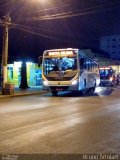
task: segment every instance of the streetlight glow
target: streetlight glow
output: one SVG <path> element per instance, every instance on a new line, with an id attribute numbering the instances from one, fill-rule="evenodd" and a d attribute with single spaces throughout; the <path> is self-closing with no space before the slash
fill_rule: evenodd
<path id="1" fill-rule="evenodd" d="M 47 0 L 35 0 L 37 1 L 33 0 L 31 0 L 29 1 L 34 3 L 38 2 L 43 4 L 47 2 L 49 1 Z"/>

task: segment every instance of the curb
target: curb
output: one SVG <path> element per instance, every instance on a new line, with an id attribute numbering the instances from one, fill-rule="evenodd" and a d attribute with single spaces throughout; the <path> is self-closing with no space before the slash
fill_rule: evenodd
<path id="1" fill-rule="evenodd" d="M 0 95 L 0 99 L 4 98 L 8 98 L 13 97 L 11 98 L 22 96 L 26 96 L 38 94 L 43 94 L 48 92 L 46 91 L 39 91 L 37 92 L 33 92 L 29 93 L 31 92 L 23 93 L 16 93 L 13 95 Z"/>

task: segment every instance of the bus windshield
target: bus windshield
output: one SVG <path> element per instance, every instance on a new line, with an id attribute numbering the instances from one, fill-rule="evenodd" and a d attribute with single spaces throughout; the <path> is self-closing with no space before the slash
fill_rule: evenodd
<path id="1" fill-rule="evenodd" d="M 106 79 L 104 78 L 109 79 L 113 74 L 114 73 L 112 69 L 100 69 L 100 78 L 103 79 L 103 78 Z"/>
<path id="2" fill-rule="evenodd" d="M 56 58 L 44 58 L 43 69 L 43 71 L 44 75 L 53 76 L 51 75 L 55 76 L 59 74 L 59 75 L 64 76 L 68 76 L 68 72 L 70 72 L 73 76 L 73 73 L 77 72 L 77 58 L 75 57 L 66 57 L 58 58 L 54 57 Z"/>

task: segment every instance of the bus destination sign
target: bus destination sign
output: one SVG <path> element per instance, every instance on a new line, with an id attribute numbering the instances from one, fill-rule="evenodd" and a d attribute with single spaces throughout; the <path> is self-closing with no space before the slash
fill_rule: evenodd
<path id="1" fill-rule="evenodd" d="M 46 54 L 49 56 L 74 56 L 75 55 L 75 51 L 69 51 L 65 50 L 67 51 L 50 51 Z"/>

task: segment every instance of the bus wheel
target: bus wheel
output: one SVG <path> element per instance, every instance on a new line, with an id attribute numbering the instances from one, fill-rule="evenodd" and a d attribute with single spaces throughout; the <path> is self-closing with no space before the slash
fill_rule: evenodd
<path id="1" fill-rule="evenodd" d="M 85 95 L 87 93 L 86 84 L 86 80 L 84 80 L 84 89 L 81 90 L 82 95 Z"/>
<path id="2" fill-rule="evenodd" d="M 82 90 L 81 91 L 82 95 L 86 95 L 87 93 L 87 89 L 85 88 Z"/>
<path id="3" fill-rule="evenodd" d="M 94 86 L 95 87 L 90 88 L 90 93 L 93 94 L 94 94 L 96 87 L 96 80 Z"/>
<path id="4" fill-rule="evenodd" d="M 51 91 L 51 92 L 53 96 L 57 96 L 58 95 L 58 91 Z"/>
<path id="5" fill-rule="evenodd" d="M 89 89 L 89 94 L 94 94 L 95 91 L 95 87 L 93 87 Z"/>
<path id="6" fill-rule="evenodd" d="M 96 87 L 93 87 L 93 94 L 95 91 Z"/>
<path id="7" fill-rule="evenodd" d="M 86 95 L 88 91 L 88 89 L 86 89 L 86 86 L 85 88 L 81 90 L 81 94 L 84 95 Z"/>

